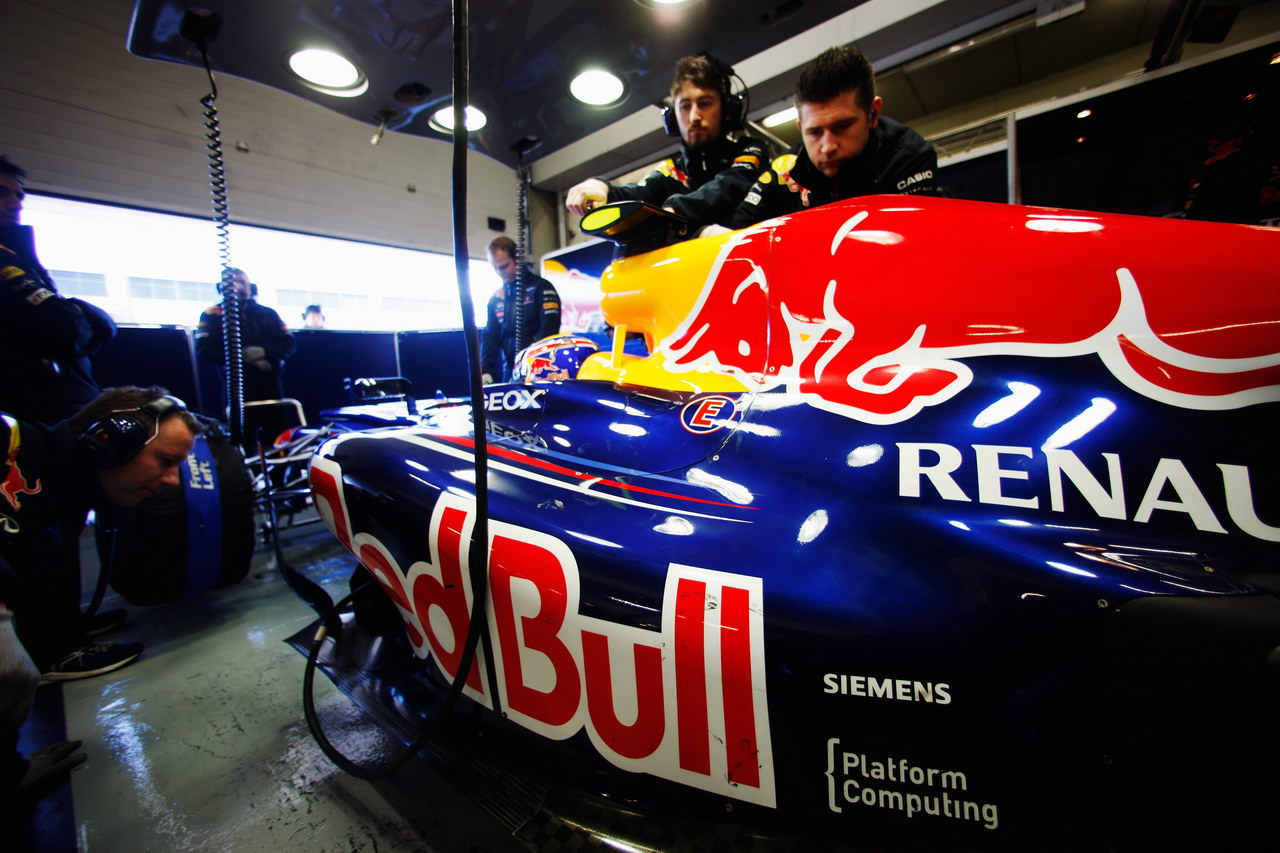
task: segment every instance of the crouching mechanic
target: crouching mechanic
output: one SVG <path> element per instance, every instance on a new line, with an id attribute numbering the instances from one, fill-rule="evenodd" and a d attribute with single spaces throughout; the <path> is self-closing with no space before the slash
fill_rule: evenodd
<path id="1" fill-rule="evenodd" d="M 802 142 L 774 161 L 772 168 L 761 173 L 727 223 L 730 228 L 743 228 L 756 222 L 853 197 L 880 193 L 903 194 L 931 194 L 935 192 L 936 154 L 932 146 L 910 127 L 881 115 L 882 99 L 876 95 L 872 65 L 859 50 L 849 47 L 834 47 L 823 52 L 803 71 L 794 91 Z"/>
<path id="2" fill-rule="evenodd" d="M 706 225 L 723 222 L 735 211 L 761 167 L 769 161 L 765 142 L 749 136 L 736 136 L 745 126 L 745 107 L 742 99 L 729 91 L 733 70 L 706 54 L 679 59 L 670 91 L 670 106 L 663 111 L 663 125 L 669 135 L 680 136 L 683 144 L 679 152 L 638 183 L 616 186 L 594 177 L 569 189 L 565 208 L 581 217 L 596 203 L 637 200 L 666 208 L 688 220 L 691 237 Z"/>
<path id="3" fill-rule="evenodd" d="M 0 689 L 0 795 L 38 785 L 48 773 L 60 773 L 74 764 L 75 744 L 58 744 L 26 760 L 16 752 L 16 739 L 37 681 L 57 681 L 88 677 L 117 669 L 133 661 L 143 651 L 141 643 L 94 643 L 81 630 L 79 584 L 62 577 L 68 569 L 64 539 L 72 531 L 78 532 L 87 509 L 112 504 L 130 508 L 164 488 L 178 485 L 180 464 L 188 457 L 201 427 L 181 402 L 157 387 L 107 389 L 75 415 L 55 427 L 37 426 L 0 413 L 0 448 L 6 452 L 0 463 Z"/>

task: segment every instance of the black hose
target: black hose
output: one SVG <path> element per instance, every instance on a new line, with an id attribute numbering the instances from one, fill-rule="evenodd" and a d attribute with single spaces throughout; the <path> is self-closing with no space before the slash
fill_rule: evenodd
<path id="1" fill-rule="evenodd" d="M 471 640 L 476 631 L 471 631 L 457 672 L 439 710 L 425 725 L 422 731 L 411 741 L 384 763 L 371 767 L 357 764 L 340 752 L 324 734 L 314 704 L 314 677 L 322 647 L 332 625 L 340 630 L 341 624 L 336 617 L 354 598 L 374 581 L 370 581 L 354 590 L 338 602 L 321 620 L 310 649 L 304 670 L 303 693 L 303 707 L 305 721 L 315 741 L 326 757 L 342 770 L 357 778 L 370 781 L 385 777 L 399 768 L 415 755 L 434 737 L 446 718 L 446 713 L 454 706 L 466 683 L 467 675 L 474 661 L 475 643 Z"/>
<path id="2" fill-rule="evenodd" d="M 480 344 L 469 280 L 469 257 L 467 235 L 467 133 L 465 123 L 465 107 L 469 99 L 469 45 L 468 0 L 453 0 L 454 65 L 453 70 L 453 110 L 454 114 L 452 176 L 453 241 L 456 276 L 462 310 L 463 328 L 468 353 L 474 444 L 474 463 L 476 494 L 476 516 L 469 553 L 469 571 L 475 595 L 464 656 L 473 651 L 478 635 L 485 647 L 490 695 L 495 713 L 501 713 L 491 641 L 487 627 L 488 561 L 488 477 L 487 422 L 484 400 Z M 469 667 L 469 663 L 459 666 L 455 681 L 465 680 Z"/>
<path id="3" fill-rule="evenodd" d="M 469 56 L 467 0 L 453 0 L 454 47 L 452 200 L 455 270 L 462 310 L 464 338 L 467 346 L 475 443 L 476 521 L 473 525 L 468 567 L 475 595 L 470 615 L 470 624 L 458 666 L 440 708 L 419 734 L 390 760 L 373 767 L 359 765 L 340 753 L 324 734 L 314 708 L 313 685 L 320 652 L 331 627 L 341 630 L 335 617 L 367 583 L 338 602 L 322 620 L 313 641 L 304 671 L 303 696 L 304 714 L 309 730 L 323 753 L 337 766 L 359 779 L 372 780 L 388 776 L 415 755 L 436 735 L 437 729 L 460 697 L 475 659 L 478 645 L 484 642 L 486 659 L 493 662 L 493 652 L 487 624 L 488 572 L 488 477 L 487 424 L 484 406 L 479 339 L 469 281 L 468 243 L 466 229 L 467 150 L 465 112 L 468 95 Z M 501 713 L 495 668 L 491 664 L 486 668 L 489 693 L 495 713 Z"/>

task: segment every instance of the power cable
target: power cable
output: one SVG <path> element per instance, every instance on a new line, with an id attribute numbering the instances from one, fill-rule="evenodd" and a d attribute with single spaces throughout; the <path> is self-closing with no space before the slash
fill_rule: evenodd
<path id="1" fill-rule="evenodd" d="M 454 112 L 452 179 L 453 238 L 456 276 L 462 308 L 464 337 L 467 343 L 475 452 L 476 513 L 468 555 L 469 571 L 475 596 L 470 615 L 470 623 L 458 667 L 440 708 L 419 734 L 384 763 L 370 767 L 358 764 L 341 753 L 325 735 L 315 710 L 313 692 L 314 676 L 325 639 L 333 631 L 342 629 L 338 615 L 364 586 L 348 595 L 323 616 L 311 646 L 304 671 L 303 695 L 304 715 L 310 732 L 325 755 L 337 766 L 357 778 L 372 780 L 388 776 L 420 751 L 433 737 L 460 697 L 476 657 L 477 647 L 484 642 L 486 661 L 494 660 L 487 622 L 488 576 L 488 480 L 487 424 L 484 406 L 479 340 L 470 288 L 466 226 L 467 154 L 465 108 L 468 96 L 469 57 L 467 0 L 453 0 L 453 84 Z M 501 713 L 495 668 L 487 665 L 488 688 L 494 712 Z"/>
<path id="2" fill-rule="evenodd" d="M 195 43 L 199 51 L 209 80 L 210 92 L 200 100 L 206 133 L 212 203 L 221 269 L 218 291 L 222 298 L 222 324 L 229 425 L 233 443 L 241 444 L 244 430 L 241 306 L 234 290 L 229 235 L 229 205 L 220 124 L 216 103 L 218 92 L 208 53 L 208 44 L 216 37 L 221 25 L 221 18 L 206 10 L 190 9 L 183 17 L 181 33 Z"/>

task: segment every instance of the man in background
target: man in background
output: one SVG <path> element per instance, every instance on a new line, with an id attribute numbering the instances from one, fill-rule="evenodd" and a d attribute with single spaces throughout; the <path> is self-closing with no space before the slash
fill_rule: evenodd
<path id="1" fill-rule="evenodd" d="M 860 51 L 851 47 L 833 47 L 820 54 L 801 74 L 794 93 L 802 142 L 774 161 L 771 168 L 761 172 L 726 225 L 739 229 L 763 220 L 857 196 L 881 193 L 929 194 L 935 191 L 936 155 L 934 148 L 910 127 L 882 115 L 882 100 L 875 92 L 872 65 Z"/>
<path id="2" fill-rule="evenodd" d="M 516 354 L 533 342 L 559 333 L 561 314 L 561 300 L 553 285 L 545 279 L 535 275 L 528 266 L 524 266 L 523 285 L 520 281 L 516 243 L 508 236 L 499 236 L 490 243 L 487 250 L 489 262 L 503 284 L 490 298 L 487 307 L 487 322 L 482 332 L 481 359 L 484 383 L 508 381 L 512 376 Z"/>
<path id="3" fill-rule="evenodd" d="M 319 303 L 306 306 L 302 316 L 303 322 L 303 327 L 309 329 L 323 329 L 325 326 L 325 318 Z"/>
<path id="4" fill-rule="evenodd" d="M 276 311 L 256 302 L 257 288 L 242 269 L 231 268 L 230 287 L 240 307 L 244 399 L 248 401 L 281 399 L 285 397 L 282 382 L 283 363 L 294 353 L 296 344 L 291 333 Z M 225 397 L 226 385 L 223 328 L 223 305 L 219 303 L 211 306 L 202 313 L 194 336 L 197 353 L 203 358 L 219 365 Z"/>
<path id="5" fill-rule="evenodd" d="M 30 422 L 52 424 L 70 416 L 95 397 L 100 390 L 91 372 L 90 358 L 115 336 L 116 325 L 104 311 L 79 299 L 62 297 L 35 254 L 33 228 L 20 224 L 27 172 L 0 154 L 0 409 Z"/>
<path id="6" fill-rule="evenodd" d="M 638 183 L 616 187 L 597 177 L 572 187 L 565 198 L 568 211 L 583 216 L 593 204 L 637 199 L 668 209 L 688 220 L 691 237 L 704 226 L 728 219 L 743 198 L 760 168 L 768 162 L 768 150 L 764 142 L 751 136 L 736 136 L 745 126 L 745 108 L 742 99 L 730 93 L 731 68 L 704 54 L 679 59 L 670 91 L 670 105 L 664 112 L 664 126 L 669 134 L 680 136 L 683 144 L 679 152 Z"/>

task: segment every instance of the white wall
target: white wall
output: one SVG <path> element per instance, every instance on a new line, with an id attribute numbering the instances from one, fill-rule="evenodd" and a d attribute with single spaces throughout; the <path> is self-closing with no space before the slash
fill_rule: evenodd
<path id="1" fill-rule="evenodd" d="M 141 59 L 126 52 L 125 39 L 132 8 L 131 0 L 4 0 L 3 29 L 5 48 L 0 53 L 0 150 L 28 171 L 30 190 L 205 216 L 211 212 L 201 99 L 209 89 L 204 70 Z M 373 128 L 284 93 L 237 79 L 218 77 L 218 97 L 233 221 L 452 254 L 450 194 L 451 154 L 447 143 L 388 132 L 378 147 L 370 144 Z M 480 154 L 469 154 L 468 255 L 481 258 L 493 233 L 485 225 L 488 216 L 503 218 L 514 235 L 516 178 L 512 170 Z"/>

